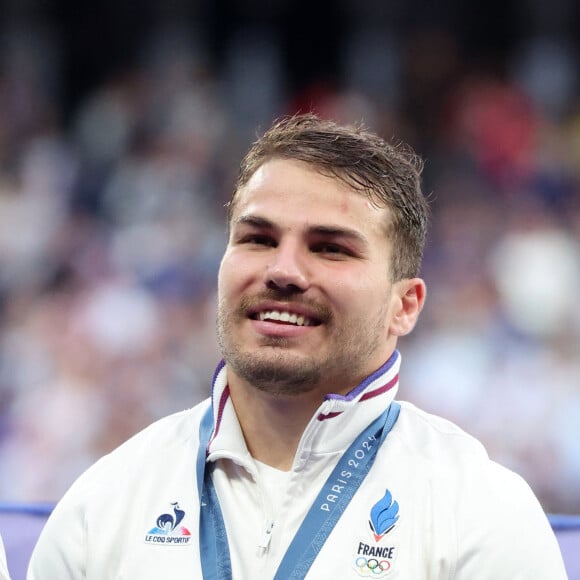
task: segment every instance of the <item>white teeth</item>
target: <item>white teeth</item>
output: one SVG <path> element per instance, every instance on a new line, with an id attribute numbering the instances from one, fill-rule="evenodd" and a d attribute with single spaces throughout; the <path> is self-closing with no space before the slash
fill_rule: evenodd
<path id="1" fill-rule="evenodd" d="M 257 317 L 260 321 L 269 320 L 274 320 L 278 321 L 287 322 L 300 326 L 310 326 L 310 321 L 302 315 L 298 315 L 284 311 L 278 311 L 274 310 L 272 311 L 264 311 L 259 313 Z"/>

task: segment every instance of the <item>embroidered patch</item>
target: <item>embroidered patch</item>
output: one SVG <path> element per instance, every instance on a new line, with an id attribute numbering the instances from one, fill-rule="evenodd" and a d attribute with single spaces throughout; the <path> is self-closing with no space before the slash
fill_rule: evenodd
<path id="1" fill-rule="evenodd" d="M 369 524 L 374 536 L 376 542 L 379 542 L 388 532 L 392 530 L 399 518 L 399 506 L 397 501 L 393 501 L 391 492 L 387 489 L 384 497 L 371 508 Z"/>
<path id="2" fill-rule="evenodd" d="M 353 558 L 353 567 L 361 577 L 383 578 L 393 571 L 398 548 L 385 537 L 395 526 L 399 518 L 399 506 L 397 501 L 393 501 L 391 492 L 387 489 L 385 494 L 371 509 L 369 523 L 370 532 L 367 538 L 359 540 Z"/>
<path id="3" fill-rule="evenodd" d="M 157 517 L 155 526 L 148 531 L 145 536 L 145 542 L 154 544 L 175 545 L 184 545 L 189 543 L 191 539 L 191 534 L 187 527 L 181 524 L 185 516 L 185 511 L 181 509 L 178 502 L 172 502 L 173 513 L 163 513 Z"/>

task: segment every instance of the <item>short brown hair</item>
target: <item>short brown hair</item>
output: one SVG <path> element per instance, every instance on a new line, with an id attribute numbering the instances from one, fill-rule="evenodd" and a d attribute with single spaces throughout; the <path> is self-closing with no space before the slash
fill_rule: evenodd
<path id="1" fill-rule="evenodd" d="M 387 234 L 393 245 L 391 272 L 394 281 L 418 276 L 426 237 L 429 208 L 421 189 L 422 160 L 406 145 L 388 143 L 377 135 L 359 126 L 344 126 L 318 117 L 312 113 L 287 117 L 279 120 L 262 136 L 254 143 L 242 161 L 234 194 L 230 203 L 230 220 L 237 192 L 245 186 L 259 167 L 273 158 L 301 161 L 311 165 L 324 174 L 338 179 L 356 191 L 365 194 L 375 206 L 390 209 L 390 218 L 387 227 Z"/>

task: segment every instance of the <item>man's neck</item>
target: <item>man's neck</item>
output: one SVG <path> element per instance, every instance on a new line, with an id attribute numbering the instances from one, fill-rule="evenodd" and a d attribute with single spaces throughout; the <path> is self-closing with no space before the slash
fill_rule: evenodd
<path id="1" fill-rule="evenodd" d="M 322 400 L 322 395 L 318 392 L 306 393 L 296 396 L 277 396 L 257 389 L 240 380 L 229 378 L 230 394 L 249 452 L 255 459 L 280 470 L 287 470 L 291 469 L 300 440 L 305 429 Z"/>

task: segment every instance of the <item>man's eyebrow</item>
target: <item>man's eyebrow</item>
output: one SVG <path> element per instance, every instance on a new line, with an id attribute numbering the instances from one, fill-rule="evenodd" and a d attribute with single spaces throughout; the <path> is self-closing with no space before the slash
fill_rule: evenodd
<path id="1" fill-rule="evenodd" d="M 254 215 L 243 215 L 234 220 L 234 225 L 245 225 L 247 226 L 265 229 L 275 229 L 275 224 L 269 220 L 263 217 Z"/>
<path id="2" fill-rule="evenodd" d="M 308 232 L 312 234 L 316 234 L 336 238 L 344 238 L 363 245 L 368 246 L 368 239 L 358 231 L 351 228 L 333 226 L 323 225 L 313 225 L 308 228 Z"/>
<path id="3" fill-rule="evenodd" d="M 346 239 L 365 247 L 369 245 L 366 237 L 356 230 L 351 228 L 320 224 L 313 224 L 308 226 L 306 230 L 309 235 L 318 235 L 328 237 Z M 268 219 L 261 216 L 248 214 L 239 216 L 234 222 L 234 226 L 247 226 L 262 229 L 277 230 L 276 224 Z"/>

